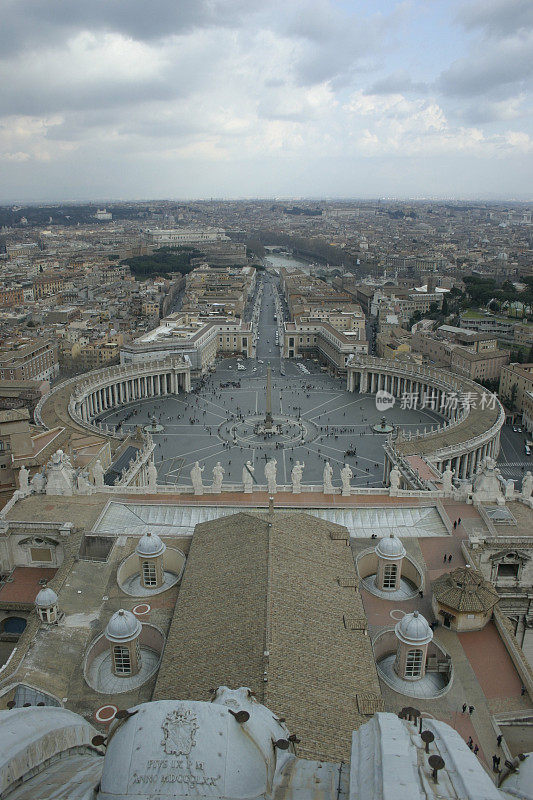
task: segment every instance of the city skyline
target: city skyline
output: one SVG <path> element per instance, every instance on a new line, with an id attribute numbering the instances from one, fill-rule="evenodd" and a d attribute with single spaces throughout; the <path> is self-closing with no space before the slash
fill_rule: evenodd
<path id="1" fill-rule="evenodd" d="M 144 4 L 130 2 L 59 5 L 24 1 L 6 6 L 2 34 L 0 147 L 1 203 L 115 200 L 139 198 L 284 198 L 304 197 L 429 199 L 433 198 L 529 201 L 533 140 L 531 101 L 533 6 L 526 0 L 381 2 L 321 0 L 298 2 L 155 2 L 148 19 Z"/>

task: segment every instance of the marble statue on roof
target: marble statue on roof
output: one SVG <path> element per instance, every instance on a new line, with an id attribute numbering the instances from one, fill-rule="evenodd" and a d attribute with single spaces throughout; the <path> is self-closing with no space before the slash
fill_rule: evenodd
<path id="1" fill-rule="evenodd" d="M 253 489 L 253 479 L 254 467 L 250 461 L 248 460 L 244 466 L 242 472 L 242 476 L 243 488 L 245 493 L 251 493 Z"/>
<path id="2" fill-rule="evenodd" d="M 219 461 L 213 468 L 212 493 L 220 493 L 222 488 L 222 483 L 225 472 Z"/>
<path id="3" fill-rule="evenodd" d="M 205 468 L 206 467 L 200 467 L 199 462 L 200 461 L 196 461 L 190 472 L 191 479 L 194 492 L 195 495 L 199 495 L 203 494 L 203 483 L 202 474 Z"/>
<path id="4" fill-rule="evenodd" d="M 390 472 L 389 479 L 390 491 L 398 491 L 400 487 L 401 474 L 398 468 L 395 465 Z"/>
<path id="5" fill-rule="evenodd" d="M 484 459 L 478 471 L 475 476 L 473 484 L 473 503 L 479 503 L 484 502 L 504 504 L 505 500 L 502 490 L 501 472 L 496 467 L 496 461 L 489 457 Z"/>
<path id="6" fill-rule="evenodd" d="M 74 490 L 76 473 L 67 454 L 58 449 L 51 457 L 46 466 L 46 494 L 51 495 L 61 495 L 68 496 L 72 495 Z"/>
<path id="7" fill-rule="evenodd" d="M 340 471 L 341 478 L 342 484 L 342 495 L 345 496 L 350 495 L 351 488 L 350 481 L 353 476 L 353 472 L 348 464 L 344 464 L 344 467 Z"/>
<path id="8" fill-rule="evenodd" d="M 324 494 L 331 494 L 335 491 L 332 483 L 333 469 L 329 461 L 325 463 L 323 473 L 323 490 Z"/>
<path id="9" fill-rule="evenodd" d="M 31 480 L 31 485 L 33 493 L 39 494 L 44 493 L 46 485 L 45 468 L 44 466 L 40 471 L 35 474 Z"/>
<path id="10" fill-rule="evenodd" d="M 277 490 L 277 485 L 276 481 L 277 475 L 277 460 L 272 458 L 266 462 L 264 470 L 266 480 L 267 480 L 268 489 L 269 494 L 274 494 Z"/>
<path id="11" fill-rule="evenodd" d="M 291 473 L 291 477 L 292 487 L 293 493 L 301 493 L 301 483 L 303 474 L 303 470 L 305 466 L 304 462 L 301 463 L 297 460 L 292 469 Z"/>
<path id="12" fill-rule="evenodd" d="M 157 485 L 157 469 L 154 462 L 150 460 L 147 467 L 147 488 L 151 491 L 156 491 Z"/>
<path id="13" fill-rule="evenodd" d="M 78 470 L 76 479 L 76 483 L 77 493 L 83 495 L 90 495 L 93 488 L 91 484 L 88 479 L 88 475 L 87 471 Z"/>
<path id="14" fill-rule="evenodd" d="M 28 492 L 29 486 L 29 472 L 25 466 L 26 465 L 22 465 L 19 471 L 19 487 L 21 491 L 25 493 Z"/>
<path id="15" fill-rule="evenodd" d="M 453 477 L 456 472 L 448 467 L 444 471 L 442 475 L 442 486 L 443 490 L 446 495 L 451 494 L 453 487 Z"/>

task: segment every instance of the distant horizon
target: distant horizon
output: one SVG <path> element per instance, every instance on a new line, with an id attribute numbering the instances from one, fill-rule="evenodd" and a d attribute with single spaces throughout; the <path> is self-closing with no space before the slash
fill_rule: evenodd
<path id="1" fill-rule="evenodd" d="M 533 204 L 533 196 L 528 199 L 523 199 L 515 197 L 449 196 L 370 196 L 351 197 L 345 196 L 273 196 L 248 195 L 250 196 L 202 197 L 173 197 L 153 196 L 124 198 L 98 197 L 54 199 L 16 199 L 0 200 L 0 207 L 27 206 L 94 205 L 113 205 L 133 203 L 187 203 L 232 202 L 321 203 L 375 203 L 379 202 L 388 203 L 442 203 L 446 202 L 467 203 L 492 203 L 497 204 L 510 203 L 524 205 Z"/>

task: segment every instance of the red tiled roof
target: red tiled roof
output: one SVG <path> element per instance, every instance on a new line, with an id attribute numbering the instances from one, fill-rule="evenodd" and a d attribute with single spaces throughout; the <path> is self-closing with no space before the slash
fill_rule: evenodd
<path id="1" fill-rule="evenodd" d="M 19 603 L 33 603 L 37 594 L 42 587 L 39 583 L 40 579 L 52 580 L 58 568 L 32 567 L 16 567 L 11 576 L 13 580 L 6 583 L 0 588 L 0 603 L 12 602 Z"/>

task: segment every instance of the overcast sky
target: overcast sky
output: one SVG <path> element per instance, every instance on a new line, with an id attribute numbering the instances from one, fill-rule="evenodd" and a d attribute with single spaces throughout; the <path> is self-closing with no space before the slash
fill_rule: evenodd
<path id="1" fill-rule="evenodd" d="M 237 197 L 405 197 L 428 196 L 532 199 L 533 195 L 533 0 L 193 0 L 3 0 L 0 27 L 0 201 L 33 200 Z"/>

